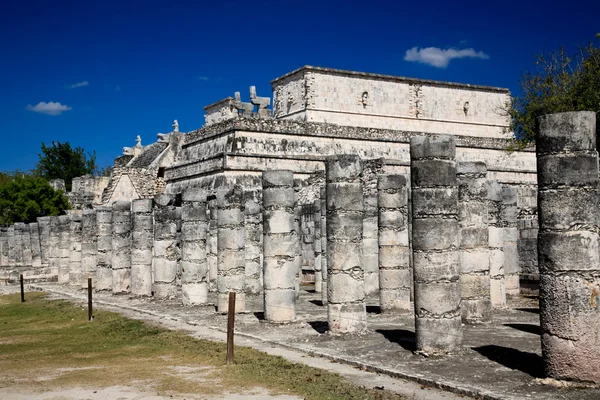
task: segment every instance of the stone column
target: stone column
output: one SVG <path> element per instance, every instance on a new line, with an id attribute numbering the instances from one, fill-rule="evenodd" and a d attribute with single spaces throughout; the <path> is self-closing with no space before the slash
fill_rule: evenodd
<path id="1" fill-rule="evenodd" d="M 32 254 L 31 237 L 29 224 L 24 223 L 21 229 L 22 239 L 23 259 L 23 266 L 32 266 Z"/>
<path id="2" fill-rule="evenodd" d="M 51 274 L 58 276 L 58 274 L 60 263 L 60 225 L 58 216 L 52 216 L 49 220 L 49 233 L 48 248 L 47 253 L 48 265 L 50 269 Z"/>
<path id="3" fill-rule="evenodd" d="M 266 321 L 279 323 L 290 322 L 295 319 L 297 270 L 296 249 L 298 248 L 299 234 L 296 230 L 295 209 L 295 194 L 293 184 L 293 172 L 286 170 L 271 170 L 263 172 L 263 198 L 264 266 L 264 313 Z"/>
<path id="4" fill-rule="evenodd" d="M 153 227 L 153 199 L 138 199 L 132 201 L 132 239 L 131 262 L 131 294 L 139 296 L 152 296 L 152 258 L 154 236 Z"/>
<path id="5" fill-rule="evenodd" d="M 217 302 L 217 311 L 221 313 L 227 313 L 229 292 L 236 292 L 236 312 L 242 312 L 246 311 L 245 300 L 245 257 L 244 248 L 245 244 L 244 221 L 244 206 L 243 191 L 241 187 L 237 185 L 231 188 L 224 187 L 217 190 L 218 211 L 217 216 L 218 231 L 217 238 L 217 265 L 218 269 L 217 282 L 218 295 Z"/>
<path id="6" fill-rule="evenodd" d="M 459 347 L 462 341 L 462 330 L 460 304 L 461 294 L 459 279 L 458 248 L 458 191 L 455 156 L 455 141 L 453 136 L 437 135 L 430 137 L 420 136 L 411 138 L 410 145 L 411 161 L 412 209 L 412 237 L 414 272 L 414 290 L 415 328 L 417 352 L 426 355 L 449 353 Z"/>
<path id="7" fill-rule="evenodd" d="M 506 308 L 506 291 L 505 287 L 504 254 L 503 248 L 504 244 L 504 231 L 502 227 L 501 211 L 502 207 L 502 185 L 496 181 L 490 181 L 488 184 L 488 225 L 489 245 L 490 267 L 490 297 L 493 308 Z"/>
<path id="8" fill-rule="evenodd" d="M 70 221 L 71 219 L 69 215 L 62 215 L 58 217 L 59 243 L 59 252 L 58 275 L 58 283 L 64 284 L 69 283 L 70 253 Z"/>
<path id="9" fill-rule="evenodd" d="M 378 238 L 379 254 L 378 258 L 379 266 L 380 312 L 406 313 L 411 311 L 410 291 L 411 293 L 410 256 L 408 225 L 408 186 L 406 177 L 402 175 L 379 175 L 378 180 Z"/>
<path id="10" fill-rule="evenodd" d="M 537 142 L 538 200 L 540 228 L 538 242 L 540 277 L 540 316 L 542 332 L 542 352 L 546 374 L 551 378 L 579 381 L 600 382 L 600 345 L 598 339 L 598 328 L 600 324 L 600 310 L 598 306 L 600 289 L 599 229 L 600 221 L 599 201 L 598 154 L 596 150 L 596 112 L 569 112 L 542 116 L 539 120 L 539 134 Z"/>
<path id="11" fill-rule="evenodd" d="M 209 291 L 211 292 L 217 292 L 217 277 L 218 273 L 217 260 L 217 234 L 218 230 L 217 223 L 217 205 L 216 196 L 211 196 L 209 200 L 207 197 L 207 211 L 208 223 L 207 244 L 206 242 L 207 250 L 207 261 L 208 269 Z"/>
<path id="12" fill-rule="evenodd" d="M 249 307 L 252 304 L 262 304 L 263 298 L 263 275 L 262 256 L 263 236 L 262 209 L 261 205 L 262 201 L 262 190 L 258 189 L 244 191 L 244 198 L 245 202 L 244 206 L 245 256 L 245 280 L 246 302 Z"/>
<path id="13" fill-rule="evenodd" d="M 154 218 L 155 222 L 154 233 L 154 282 L 153 286 L 154 296 L 158 298 L 174 298 L 177 294 L 177 282 L 178 264 L 181 256 L 178 238 L 178 224 L 181 217 L 181 210 L 175 206 L 174 197 L 166 194 L 162 194 L 155 197 L 154 202 Z"/>
<path id="14" fill-rule="evenodd" d="M 520 273 L 518 247 L 518 238 L 519 234 L 517 224 L 518 211 L 517 206 L 517 187 L 505 186 L 502 189 L 502 196 L 501 219 L 503 230 L 503 237 L 504 267 L 506 295 L 517 296 L 520 294 Z"/>
<path id="15" fill-rule="evenodd" d="M 183 204 L 181 210 L 181 217 L 182 221 L 181 234 L 182 247 L 181 256 L 182 290 L 182 304 L 187 305 L 205 304 L 208 302 L 209 282 L 206 243 L 207 242 L 208 222 L 206 212 L 206 192 L 196 189 L 190 189 L 183 192 L 182 198 Z"/>
<path id="16" fill-rule="evenodd" d="M 115 201 L 112 206 L 112 256 L 111 260 L 112 274 L 112 293 L 117 294 L 130 293 L 131 289 L 131 256 L 132 236 L 131 201 Z"/>
<path id="17" fill-rule="evenodd" d="M 97 266 L 96 273 L 96 277 L 94 285 L 96 290 L 105 290 L 112 291 L 112 207 L 104 206 L 96 208 L 97 245 L 97 256 L 96 260 Z"/>
<path id="18" fill-rule="evenodd" d="M 361 179 L 362 173 L 362 163 L 359 157 L 354 155 L 341 155 L 327 158 L 326 185 L 327 231 L 327 252 L 329 273 L 327 286 L 328 294 L 328 320 L 329 330 L 333 333 L 355 333 L 364 331 L 366 327 L 366 302 L 365 295 L 362 245 L 363 239 L 363 191 Z"/>
<path id="19" fill-rule="evenodd" d="M 372 193 L 367 193 L 364 197 L 363 237 L 363 264 L 365 276 L 365 292 L 367 296 L 378 295 L 380 279 L 379 270 L 379 256 L 378 237 L 379 233 L 378 224 L 378 198 L 376 185 Z M 378 184 L 374 181 L 374 185 Z"/>
<path id="20" fill-rule="evenodd" d="M 81 249 L 81 277 L 80 284 L 83 288 L 87 288 L 87 279 L 92 277 L 92 285 L 96 286 L 97 252 L 97 227 L 96 210 L 92 209 L 83 210 L 81 225 L 82 236 Z"/>
<path id="21" fill-rule="evenodd" d="M 9 266 L 8 251 L 8 228 L 6 227 L 0 227 L 0 266 Z"/>
<path id="22" fill-rule="evenodd" d="M 321 223 L 321 201 L 322 200 L 318 199 L 313 202 L 314 211 L 313 215 L 314 225 L 314 259 L 315 293 L 322 293 L 322 281 L 323 277 L 322 270 L 322 252 L 321 248 L 322 244 Z"/>
<path id="23" fill-rule="evenodd" d="M 70 242 L 69 269 L 69 284 L 75 286 L 81 286 L 82 282 L 81 246 L 82 244 L 82 229 L 81 225 L 82 215 L 78 213 L 74 213 L 69 216 L 71 217 L 69 238 Z"/>
<path id="24" fill-rule="evenodd" d="M 327 218 L 326 195 L 326 186 L 320 187 L 321 219 L 321 276 L 322 280 L 321 285 L 321 291 L 322 305 L 324 306 L 328 304 L 327 296 L 328 294 L 328 278 L 329 274 L 327 257 Z"/>
<path id="25" fill-rule="evenodd" d="M 490 298 L 490 265 L 488 229 L 487 173 L 487 168 L 484 162 L 462 162 L 457 164 L 457 176 L 459 187 L 459 255 L 461 294 L 462 301 L 461 305 L 462 321 L 469 324 L 476 324 L 492 322 L 492 306 Z"/>
<path id="26" fill-rule="evenodd" d="M 293 186 L 294 190 L 294 197 L 295 201 L 294 206 L 294 215 L 295 221 L 294 230 L 298 233 L 299 237 L 297 244 L 295 259 L 296 259 L 297 278 L 295 281 L 295 288 L 296 298 L 299 298 L 300 294 L 300 283 L 303 277 L 302 266 L 303 266 L 302 253 L 302 224 L 301 222 L 302 206 L 299 202 L 300 194 L 302 187 L 300 181 L 295 181 Z"/>
<path id="27" fill-rule="evenodd" d="M 40 245 L 40 259 L 41 265 L 45 266 L 49 265 L 48 255 L 49 251 L 50 239 L 50 225 L 51 217 L 46 216 L 37 218 L 39 231 Z"/>
<path id="28" fill-rule="evenodd" d="M 31 248 L 31 263 L 32 267 L 41 267 L 42 263 L 41 262 L 41 248 L 40 241 L 39 226 L 37 222 L 28 224 L 29 225 L 29 229 Z"/>
<path id="29" fill-rule="evenodd" d="M 15 230 L 14 225 L 12 225 L 7 228 L 7 233 L 8 255 L 8 261 L 10 266 L 16 266 L 16 249 Z"/>

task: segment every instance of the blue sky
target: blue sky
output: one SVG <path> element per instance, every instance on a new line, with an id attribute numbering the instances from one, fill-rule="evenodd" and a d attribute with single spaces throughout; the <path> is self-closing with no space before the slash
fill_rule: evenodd
<path id="1" fill-rule="evenodd" d="M 533 53 L 554 49 L 564 44 L 569 50 L 593 40 L 599 30 L 600 2 L 574 0 L 567 2 L 533 1 L 378 1 L 210 1 L 57 1 L 23 1 L 9 0 L 3 3 L 0 15 L 0 132 L 4 143 L 0 148 L 0 170 L 30 169 L 35 166 L 42 141 L 48 144 L 54 140 L 96 151 L 99 166 L 109 165 L 121 152 L 122 147 L 134 145 L 136 136 L 141 135 L 143 145 L 155 141 L 156 133 L 170 131 L 173 119 L 178 119 L 182 132 L 196 129 L 204 123 L 204 106 L 239 91 L 247 101 L 249 85 L 256 85 L 259 96 L 271 96 L 269 81 L 304 64 L 412 77 L 506 87 L 516 93 L 521 72 L 532 67 Z"/>

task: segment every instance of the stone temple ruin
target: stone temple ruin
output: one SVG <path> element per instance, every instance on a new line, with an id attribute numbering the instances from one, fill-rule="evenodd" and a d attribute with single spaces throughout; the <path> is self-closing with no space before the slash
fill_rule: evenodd
<path id="1" fill-rule="evenodd" d="M 48 279 L 82 288 L 92 276 L 96 290 L 167 299 L 179 298 L 184 305 L 215 303 L 218 314 L 227 312 L 228 292 L 237 292 L 236 312 L 262 312 L 269 323 L 293 322 L 301 283 L 313 284 L 327 310 L 330 333 L 361 333 L 367 328 L 366 299 L 378 298 L 381 313 L 414 313 L 417 352 L 425 355 L 446 354 L 461 348 L 463 324 L 486 324 L 493 320 L 495 310 L 505 308 L 507 297 L 536 291 L 539 283 L 543 351 L 547 374 L 556 378 L 600 382 L 600 347 L 596 344 L 599 255 L 598 245 L 598 175 L 594 113 L 563 113 L 541 118 L 539 148 L 506 152 L 511 136 L 502 108 L 510 98 L 507 89 L 387 76 L 306 66 L 272 81 L 273 99 L 257 96 L 255 87 L 250 88 L 250 102 L 242 102 L 240 92 L 206 107 L 206 125 L 192 132 L 179 132 L 177 120 L 172 132 L 158 135 L 158 141 L 143 147 L 140 139 L 115 160 L 112 176 L 103 181 L 83 176 L 69 195 L 74 208 L 67 216 L 39 218 L 37 223 L 13 225 L 0 230 L 0 261 L 7 280 L 24 271 L 27 280 Z"/>

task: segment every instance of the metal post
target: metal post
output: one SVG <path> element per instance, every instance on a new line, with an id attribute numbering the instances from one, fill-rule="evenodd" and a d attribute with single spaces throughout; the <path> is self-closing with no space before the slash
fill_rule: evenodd
<path id="1" fill-rule="evenodd" d="M 88 321 L 92 321 L 93 319 L 92 297 L 92 278 L 88 278 Z"/>
<path id="2" fill-rule="evenodd" d="M 24 291 L 24 281 L 23 274 L 20 274 L 20 283 L 21 299 L 21 303 L 23 303 L 25 302 Z"/>
<path id="3" fill-rule="evenodd" d="M 227 347 L 226 364 L 233 364 L 234 356 L 234 328 L 235 314 L 235 310 L 236 292 L 229 292 L 228 314 L 227 335 Z"/>

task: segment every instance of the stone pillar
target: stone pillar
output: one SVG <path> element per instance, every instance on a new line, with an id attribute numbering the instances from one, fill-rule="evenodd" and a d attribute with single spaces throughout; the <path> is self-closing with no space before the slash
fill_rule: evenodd
<path id="1" fill-rule="evenodd" d="M 0 227 L 0 266 L 9 266 L 8 251 L 8 228 L 6 227 Z"/>
<path id="2" fill-rule="evenodd" d="M 14 224 L 14 236 L 15 258 L 15 266 L 25 266 L 24 254 L 25 250 L 24 245 L 24 240 L 23 238 L 24 234 L 25 224 L 20 222 Z"/>
<path id="3" fill-rule="evenodd" d="M 22 239 L 23 259 L 23 266 L 32 266 L 32 254 L 31 237 L 29 224 L 24 223 L 21 228 Z"/>
<path id="4" fill-rule="evenodd" d="M 131 289 L 131 256 L 132 236 L 131 201 L 115 201 L 112 206 L 112 256 L 111 260 L 112 274 L 112 293 L 117 294 L 130 293 Z"/>
<path id="5" fill-rule="evenodd" d="M 504 231 L 502 227 L 501 208 L 502 210 L 502 185 L 496 181 L 490 181 L 488 184 L 488 225 L 489 245 L 490 267 L 490 297 L 493 308 L 506 308 L 506 299 L 504 261 L 505 258 L 503 249 L 504 243 Z"/>
<path id="6" fill-rule="evenodd" d="M 264 313 L 266 321 L 279 323 L 294 321 L 296 314 L 295 310 L 296 302 L 296 281 L 298 281 L 296 252 L 299 240 L 299 234 L 296 230 L 295 209 L 295 194 L 293 184 L 293 172 L 286 170 L 270 170 L 263 172 L 263 198 L 264 266 Z"/>
<path id="7" fill-rule="evenodd" d="M 131 262 L 131 294 L 139 296 L 152 296 L 152 258 L 154 236 L 153 227 L 153 199 L 138 199 L 132 201 L 132 239 Z"/>
<path id="8" fill-rule="evenodd" d="M 174 196 L 162 194 L 155 197 L 154 202 L 154 219 L 155 223 L 154 232 L 154 281 L 153 288 L 154 296 L 158 298 L 174 298 L 177 294 L 177 284 L 178 264 L 181 256 L 178 239 L 178 224 L 181 218 L 181 210 L 175 206 Z"/>
<path id="9" fill-rule="evenodd" d="M 96 290 L 112 290 L 112 207 L 104 206 L 96 208 L 97 245 L 96 267 L 96 277 L 94 285 Z"/>
<path id="10" fill-rule="evenodd" d="M 369 191 L 364 196 L 363 238 L 363 264 L 365 276 L 365 293 L 367 296 L 374 295 L 378 295 L 380 279 L 379 270 L 379 252 L 378 237 L 379 233 L 378 222 L 378 196 L 376 186 L 373 191 Z M 376 181 L 374 184 L 377 185 Z"/>
<path id="11" fill-rule="evenodd" d="M 75 286 L 81 286 L 82 282 L 81 246 L 82 244 L 82 226 L 81 228 L 82 215 L 78 213 L 74 213 L 69 216 L 71 217 L 69 238 L 70 242 L 69 267 L 69 284 Z"/>
<path id="12" fill-rule="evenodd" d="M 15 230 L 14 225 L 12 225 L 7 228 L 7 233 L 8 255 L 8 261 L 10 266 L 16 266 L 16 249 Z"/>
<path id="13" fill-rule="evenodd" d="M 39 225 L 36 221 L 36 223 L 32 223 L 28 224 L 29 226 L 30 241 L 31 245 L 30 244 L 31 252 L 31 263 L 32 267 L 41 267 L 42 263 L 41 262 L 41 250 L 39 229 Z"/>
<path id="14" fill-rule="evenodd" d="M 492 306 L 490 298 L 490 265 L 488 229 L 487 174 L 487 168 L 484 162 L 462 162 L 457 165 L 457 176 L 459 187 L 459 255 L 461 294 L 462 301 L 461 305 L 462 321 L 469 324 L 476 324 L 492 322 Z"/>
<path id="15" fill-rule="evenodd" d="M 517 224 L 518 211 L 517 206 L 517 187 L 505 186 L 502 189 L 501 221 L 503 229 L 503 241 L 504 263 L 505 285 L 506 295 L 517 296 L 520 294 L 520 272 L 518 248 L 518 236 L 519 234 Z"/>
<path id="16" fill-rule="evenodd" d="M 52 216 L 49 220 L 49 236 L 47 254 L 48 265 L 50 269 L 51 274 L 58 276 L 59 267 L 60 263 L 60 225 L 58 216 Z"/>
<path id="17" fill-rule="evenodd" d="M 70 221 L 71 219 L 69 215 L 62 215 L 58 217 L 59 241 L 59 252 L 58 275 L 58 283 L 64 284 L 69 283 L 70 253 Z"/>
<path id="18" fill-rule="evenodd" d="M 196 189 L 190 189 L 183 192 L 182 198 L 183 204 L 181 210 L 182 227 L 181 228 L 181 243 L 182 303 L 188 305 L 206 304 L 208 302 L 209 282 L 207 256 L 206 246 L 208 227 L 206 200 L 206 192 Z"/>
<path id="19" fill-rule="evenodd" d="M 411 138 L 410 145 L 411 161 L 412 209 L 412 236 L 414 271 L 414 299 L 416 344 L 417 352 L 426 355 L 449 353 L 459 347 L 462 341 L 462 330 L 460 304 L 461 294 L 459 279 L 458 248 L 458 191 L 455 156 L 455 141 L 453 136 L 437 135 L 430 137 L 420 136 Z"/>
<path id="20" fill-rule="evenodd" d="M 328 304 L 327 296 L 328 294 L 328 278 L 329 274 L 327 257 L 327 218 L 326 195 L 326 186 L 320 187 L 321 219 L 321 276 L 322 280 L 321 285 L 321 291 L 322 305 L 324 306 Z"/>
<path id="21" fill-rule="evenodd" d="M 322 281 L 323 277 L 322 270 L 322 252 L 321 248 L 322 244 L 321 223 L 321 199 L 316 199 L 313 204 L 314 211 L 313 215 L 314 225 L 314 243 L 313 241 L 314 249 L 314 277 L 315 293 L 322 293 Z"/>
<path id="22" fill-rule="evenodd" d="M 87 279 L 92 277 L 92 285 L 96 286 L 97 253 L 97 227 L 96 210 L 92 209 L 83 210 L 81 225 L 82 236 L 81 247 L 81 277 L 80 284 L 83 288 L 87 288 Z"/>
<path id="23" fill-rule="evenodd" d="M 208 269 L 209 291 L 211 292 L 217 292 L 217 277 L 218 273 L 217 262 L 217 234 L 218 230 L 217 223 L 217 203 L 215 195 L 209 199 L 207 197 L 207 211 L 208 223 L 207 244 L 206 242 L 207 250 L 207 261 Z"/>
<path id="24" fill-rule="evenodd" d="M 352 333 L 361 332 L 366 329 L 366 302 L 365 295 L 362 244 L 363 240 L 363 191 L 361 179 L 362 173 L 362 163 L 359 157 L 354 155 L 341 155 L 327 158 L 326 185 L 327 231 L 327 252 L 329 273 L 327 286 L 328 294 L 328 320 L 329 330 L 333 333 Z"/>
<path id="25" fill-rule="evenodd" d="M 411 289 L 409 234 L 408 233 L 408 186 L 406 177 L 402 175 L 379 175 L 378 180 L 378 239 L 379 253 L 378 258 L 379 266 L 380 312 L 406 313 L 411 311 L 410 293 Z"/>
<path id="26" fill-rule="evenodd" d="M 245 244 L 244 221 L 244 206 L 243 191 L 241 187 L 237 185 L 231 188 L 224 187 L 217 190 L 218 211 L 217 216 L 218 231 L 217 238 L 217 265 L 218 269 L 217 282 L 218 297 L 217 302 L 217 312 L 226 313 L 228 309 L 228 302 L 229 292 L 236 292 L 236 312 L 242 312 L 246 311 L 245 300 L 245 257 L 244 248 Z"/>
<path id="27" fill-rule="evenodd" d="M 297 278 L 295 281 L 295 288 L 296 298 L 299 298 L 300 294 L 300 283 L 303 277 L 302 266 L 303 266 L 302 257 L 302 225 L 301 220 L 302 210 L 302 206 L 299 202 L 300 194 L 302 187 L 300 181 L 294 181 L 294 201 L 295 199 L 294 208 L 294 221 L 295 219 L 294 228 L 295 232 L 299 235 L 299 240 L 295 243 L 297 243 L 296 254 L 295 254 L 297 274 Z"/>
<path id="28" fill-rule="evenodd" d="M 37 218 L 39 231 L 40 249 L 40 259 L 41 265 L 45 266 L 49 265 L 48 255 L 49 251 L 50 239 L 50 225 L 51 217 L 46 216 Z"/>
<path id="29" fill-rule="evenodd" d="M 246 302 L 249 307 L 252 304 L 261 304 L 263 299 L 263 274 L 262 259 L 263 233 L 262 229 L 263 223 L 262 210 L 261 206 L 262 200 L 262 190 L 258 189 L 244 191 L 244 198 L 245 202 L 244 207 L 245 253 L 245 280 Z"/>
<path id="30" fill-rule="evenodd" d="M 600 382 L 600 345 L 598 339 L 598 328 L 600 324 L 600 310 L 598 306 L 600 289 L 598 277 L 600 273 L 599 244 L 599 201 L 598 154 L 596 150 L 596 112 L 568 112 L 539 117 L 539 134 L 537 142 L 538 200 L 540 228 L 538 242 L 540 277 L 540 315 L 542 334 L 542 352 L 546 374 L 551 378 L 579 381 Z"/>

